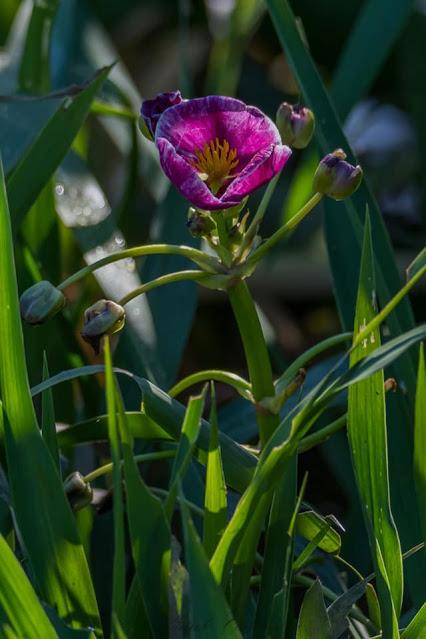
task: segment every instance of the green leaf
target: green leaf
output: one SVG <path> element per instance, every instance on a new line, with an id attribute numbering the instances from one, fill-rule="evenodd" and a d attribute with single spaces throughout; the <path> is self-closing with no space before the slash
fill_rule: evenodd
<path id="1" fill-rule="evenodd" d="M 413 9 L 413 0 L 393 0 L 391 12 L 387 0 L 368 0 L 363 4 L 341 54 L 333 79 L 331 90 L 331 94 L 337 106 L 340 117 L 344 119 L 351 109 L 367 92 L 376 77 L 396 39 Z M 370 46 L 364 46 L 367 41 Z"/>
<path id="2" fill-rule="evenodd" d="M 60 449 L 74 446 L 79 444 L 106 441 L 108 440 L 108 415 L 101 415 L 61 430 L 58 434 L 58 441 Z M 137 439 L 152 440 L 164 440 L 169 441 L 174 439 L 171 436 L 142 412 L 136 411 L 125 411 L 128 427 L 133 438 Z"/>
<path id="3" fill-rule="evenodd" d="M 419 354 L 419 358 L 416 395 L 415 410 L 415 428 L 414 451 L 414 458 L 413 462 L 414 468 L 414 476 L 421 527 L 424 541 L 426 541 L 426 467 L 425 463 L 426 455 L 426 371 L 424 351 L 424 347 L 421 343 Z"/>
<path id="4" fill-rule="evenodd" d="M 44 128 L 23 155 L 7 182 L 8 188 L 10 210 L 12 215 L 14 232 L 18 230 L 26 214 L 46 184 L 65 156 L 90 110 L 90 105 L 106 79 L 111 67 L 106 67 L 97 73 L 95 77 L 88 86 L 74 97 L 67 97 L 59 108 L 49 120 Z"/>
<path id="5" fill-rule="evenodd" d="M 1 557 L 0 568 L 0 608 L 16 633 L 18 637 L 31 637 L 31 639 L 55 639 L 57 636 L 36 595 L 25 573 L 4 538 L 0 534 L 0 553 Z"/>
<path id="6" fill-rule="evenodd" d="M 412 620 L 408 626 L 401 634 L 401 639 L 426 639 L 426 602 L 420 609 Z"/>
<path id="7" fill-rule="evenodd" d="M 184 543 L 186 562 L 189 575 L 190 587 L 190 597 L 191 635 L 195 639 L 215 639 L 220 636 L 226 639 L 236 639 L 242 636 L 234 620 L 222 590 L 215 580 L 210 570 L 208 560 L 198 536 L 181 492 L 180 493 L 180 504 L 184 538 Z"/>
<path id="8" fill-rule="evenodd" d="M 53 460 L 60 474 L 60 466 L 58 446 L 56 432 L 55 409 L 54 411 L 53 397 L 51 389 L 46 389 L 42 395 L 42 435 L 49 450 Z M 44 353 L 43 370 L 43 380 L 49 379 L 49 373 L 46 353 Z"/>
<path id="9" fill-rule="evenodd" d="M 416 257 L 410 264 L 407 269 L 407 280 L 411 279 L 421 270 L 426 269 L 426 248 L 424 248 Z"/>
<path id="10" fill-rule="evenodd" d="M 314 636 L 317 639 L 332 639 L 330 621 L 329 621 L 322 593 L 320 582 L 317 580 L 306 593 L 303 601 L 297 626 L 296 639 L 313 639 Z"/>
<path id="11" fill-rule="evenodd" d="M 332 639 L 339 639 L 348 627 L 348 621 L 347 617 L 352 607 L 363 595 L 366 589 L 367 584 L 364 580 L 357 583 L 341 595 L 331 604 L 327 610 L 327 612 L 331 627 L 331 635 Z"/>
<path id="12" fill-rule="evenodd" d="M 219 540 L 227 523 L 227 491 L 224 473 L 222 465 L 217 417 L 216 400 L 214 390 L 214 383 L 211 387 L 210 434 L 209 449 L 207 459 L 204 508 L 203 531 L 203 544 L 206 555 L 210 559 L 213 554 Z"/>
<path id="13" fill-rule="evenodd" d="M 254 638 L 263 639 L 266 627 L 269 631 L 271 636 L 285 636 L 288 603 L 290 598 L 290 588 L 293 559 L 294 532 L 292 528 L 296 504 L 297 480 L 297 456 L 294 456 L 288 465 L 279 487 L 275 490 L 266 532 L 264 558 L 261 576 L 261 582 L 255 620 L 254 633 Z"/>
<path id="14" fill-rule="evenodd" d="M 181 482 L 189 466 L 196 443 L 200 429 L 202 414 L 204 407 L 206 387 L 201 395 L 190 398 L 186 411 L 176 453 L 173 464 L 169 485 L 169 492 L 165 506 L 165 513 L 170 521 L 173 514 L 177 493 L 178 483 Z"/>
<path id="15" fill-rule="evenodd" d="M 341 544 L 341 538 L 337 531 L 332 527 L 332 523 L 328 519 L 311 510 L 302 512 L 297 515 L 296 522 L 296 532 L 309 541 L 313 541 L 321 530 L 324 534 L 318 544 L 319 548 L 330 554 L 336 554 L 340 552 Z"/>
<path id="16" fill-rule="evenodd" d="M 113 468 L 112 472 L 114 536 L 114 550 L 112 584 L 111 625 L 113 629 L 113 638 L 118 637 L 120 633 L 114 630 L 114 622 L 119 625 L 124 621 L 126 593 L 125 549 L 124 526 L 124 515 L 122 487 L 121 456 L 120 438 L 118 430 L 114 373 L 113 372 L 109 339 L 107 336 L 104 342 L 106 377 L 106 402 L 108 414 L 108 430 Z"/>
<path id="17" fill-rule="evenodd" d="M 27 375 L 16 279 L 10 221 L 2 171 L 0 165 L 0 278 L 2 282 L 0 289 L 0 380 L 5 422 L 5 437 L 8 466 L 8 473 L 16 519 L 41 596 L 49 604 L 57 609 L 60 617 L 72 621 L 72 626 L 91 626 L 100 631 L 100 623 L 94 591 L 83 548 L 79 539 L 74 519 L 63 490 L 63 486 L 53 460 L 40 434 L 31 398 Z"/>
<path id="18" fill-rule="evenodd" d="M 133 559 L 151 632 L 155 638 L 161 639 L 168 635 L 168 613 L 167 591 L 171 552 L 171 537 L 167 519 L 161 501 L 152 495 L 139 473 L 133 454 L 133 447 L 121 399 L 117 391 L 117 401 L 119 428 L 122 445 L 126 491 L 127 510 Z"/>
<path id="19" fill-rule="evenodd" d="M 384 383 L 383 371 L 379 371 L 349 388 L 348 409 L 348 436 L 352 454 L 352 460 L 375 568 L 377 574 L 383 576 L 378 582 L 378 591 L 384 635 L 391 637 L 394 630 L 394 619 L 401 609 L 403 589 L 402 558 L 398 535 L 391 512 L 388 477 L 386 418 Z M 355 320 L 354 342 L 358 333 L 375 315 L 376 288 L 375 284 L 374 263 L 369 216 L 366 220 L 363 252 Z M 380 344 L 380 331 L 376 329 L 352 351 L 350 362 L 352 366 L 378 348 Z"/>

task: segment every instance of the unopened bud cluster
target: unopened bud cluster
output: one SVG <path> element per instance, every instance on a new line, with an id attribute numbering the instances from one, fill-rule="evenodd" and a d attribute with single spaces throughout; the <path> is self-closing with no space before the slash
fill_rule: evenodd
<path id="1" fill-rule="evenodd" d="M 111 335 L 119 331 L 123 328 L 125 321 L 125 312 L 123 307 L 113 301 L 104 299 L 98 301 L 86 310 L 84 316 L 84 324 L 81 333 L 82 338 L 93 347 L 96 354 L 100 353 L 100 345 L 102 337 L 106 335 Z"/>
<path id="2" fill-rule="evenodd" d="M 33 325 L 40 324 L 57 314 L 65 306 L 65 298 L 62 292 L 47 281 L 40 281 L 29 288 L 21 295 L 20 302 L 20 310 L 22 319 L 26 322 Z"/>
<path id="3" fill-rule="evenodd" d="M 282 139 L 283 143 L 295 149 L 303 149 L 308 145 L 313 135 L 315 127 L 315 118 L 313 112 L 309 109 L 298 104 L 292 105 L 284 101 L 277 110 L 276 119 L 276 123 Z"/>

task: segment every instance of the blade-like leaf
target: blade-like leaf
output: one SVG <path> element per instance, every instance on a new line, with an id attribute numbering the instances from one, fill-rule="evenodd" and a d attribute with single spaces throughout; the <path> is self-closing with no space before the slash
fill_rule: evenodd
<path id="1" fill-rule="evenodd" d="M 135 564 L 136 574 L 140 584 L 142 596 L 151 631 L 154 637 L 161 639 L 167 635 L 167 585 L 170 563 L 171 551 L 170 546 L 171 540 L 170 531 L 162 504 L 159 499 L 153 496 L 140 475 L 135 461 L 133 457 L 132 442 L 120 396 L 117 391 L 117 403 L 119 423 L 119 430 L 121 438 L 124 464 L 124 476 L 126 484 L 126 500 L 133 559 Z"/>
<path id="2" fill-rule="evenodd" d="M 94 79 L 89 83 L 87 87 L 73 98 L 68 97 L 50 119 L 44 128 L 22 157 L 7 182 L 11 215 L 12 215 L 14 233 L 18 230 L 25 215 L 68 151 L 78 131 L 84 122 L 89 112 L 91 103 L 103 84 L 109 72 L 111 67 L 106 67 L 97 73 Z"/>
<path id="3" fill-rule="evenodd" d="M 190 591 L 191 636 L 195 639 L 215 639 L 220 636 L 226 639 L 236 639 L 242 637 L 226 601 L 223 591 L 216 582 L 210 570 L 208 561 L 181 492 L 180 504 L 184 536 L 184 542 L 186 561 L 189 575 Z"/>
<path id="4" fill-rule="evenodd" d="M 408 627 L 403 631 L 401 635 L 401 639 L 426 639 L 426 602 L 417 613 L 410 623 Z"/>
<path id="5" fill-rule="evenodd" d="M 51 389 L 46 389 L 42 395 L 42 434 L 54 462 L 60 473 L 60 467 L 58 446 L 56 433 L 55 410 L 54 411 L 53 397 Z M 43 380 L 49 379 L 49 373 L 46 355 L 44 352 L 43 371 Z"/>
<path id="6" fill-rule="evenodd" d="M 307 592 L 303 601 L 297 626 L 296 639 L 312 639 L 314 636 L 317 639 L 332 639 L 330 621 L 329 621 L 322 593 L 320 582 L 316 581 Z"/>
<path id="7" fill-rule="evenodd" d="M 202 412 L 204 408 L 205 394 L 205 389 L 201 395 L 190 398 L 183 423 L 175 458 L 174 459 L 169 486 L 169 492 L 164 509 L 170 521 L 172 516 L 177 495 L 178 483 L 181 482 L 189 466 L 196 443 L 200 429 Z"/>
<path id="8" fill-rule="evenodd" d="M 227 489 L 222 465 L 218 429 L 216 403 L 214 389 L 214 385 L 212 384 L 210 419 L 210 435 L 206 474 L 203 528 L 203 544 L 207 557 L 210 559 L 215 549 L 227 522 Z"/>
<path id="9" fill-rule="evenodd" d="M 341 546 L 341 540 L 340 536 L 329 521 L 325 518 L 313 511 L 305 511 L 298 514 L 296 520 L 296 531 L 306 539 L 311 542 L 325 526 L 324 535 L 318 545 L 318 547 L 328 553 L 334 554 L 339 553 Z"/>
<path id="10" fill-rule="evenodd" d="M 414 475 L 419 513 L 423 537 L 426 542 L 426 466 L 425 462 L 426 458 L 426 371 L 424 351 L 423 343 L 420 348 L 418 370 L 415 411 L 415 430 L 414 453 Z"/>
<path id="11" fill-rule="evenodd" d="M 19 562 L 15 557 L 4 538 L 0 535 L 0 609 L 13 629 L 17 633 L 17 637 L 30 637 L 36 639 L 55 639 L 57 636 Z M 0 629 L 2 635 L 2 623 Z"/>
<path id="12" fill-rule="evenodd" d="M 385 636 L 392 636 L 395 615 L 401 610 L 403 587 L 402 562 L 400 545 L 390 506 L 388 475 L 386 421 L 383 370 L 378 372 L 350 387 L 348 403 L 348 436 L 352 453 L 352 459 L 376 573 L 384 577 L 378 581 L 378 591 L 383 629 Z M 355 321 L 354 342 L 358 333 L 374 316 L 376 295 L 374 266 L 369 219 L 367 215 Z M 350 361 L 352 365 L 377 349 L 380 343 L 380 334 L 377 328 L 352 351 Z M 376 551 L 380 548 L 380 558 Z"/>
<path id="13" fill-rule="evenodd" d="M 114 373 L 113 374 L 109 338 L 106 337 L 105 342 L 106 394 L 106 402 L 108 414 L 108 430 L 113 468 L 112 472 L 113 478 L 113 487 L 114 551 L 112 585 L 111 626 L 113 630 L 113 638 L 118 637 L 120 633 L 113 628 L 118 627 L 123 623 L 125 611 L 125 591 L 126 587 L 125 578 L 125 550 L 124 527 L 124 514 L 122 488 L 121 455 L 120 438 L 118 430 Z"/>
<path id="14" fill-rule="evenodd" d="M 31 398 L 27 376 L 16 279 L 10 221 L 2 171 L 0 162 L 0 274 L 2 284 L 0 291 L 0 376 L 5 426 L 5 437 L 8 466 L 8 473 L 16 519 L 37 584 L 45 601 L 57 609 L 61 618 L 71 619 L 76 627 L 91 626 L 99 630 L 100 624 L 93 587 L 83 548 L 79 539 L 73 516 L 65 496 L 57 468 L 40 434 Z"/>

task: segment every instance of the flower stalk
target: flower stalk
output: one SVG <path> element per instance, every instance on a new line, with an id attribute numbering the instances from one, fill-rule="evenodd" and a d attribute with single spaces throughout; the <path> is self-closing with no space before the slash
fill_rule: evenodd
<path id="1" fill-rule="evenodd" d="M 245 281 L 241 281 L 228 289 L 228 295 L 237 323 L 243 344 L 251 383 L 253 397 L 256 403 L 256 412 L 261 448 L 265 445 L 279 424 L 279 418 L 260 405 L 261 401 L 269 397 L 274 397 L 275 393 L 273 381 L 271 364 L 265 340 L 257 312 L 251 294 Z"/>

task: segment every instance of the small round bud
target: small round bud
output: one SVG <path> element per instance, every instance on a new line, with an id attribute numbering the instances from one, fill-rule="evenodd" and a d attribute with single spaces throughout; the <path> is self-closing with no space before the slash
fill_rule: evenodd
<path id="1" fill-rule="evenodd" d="M 313 183 L 314 189 L 318 192 L 329 196 L 337 200 L 341 200 L 352 195 L 358 188 L 362 180 L 363 172 L 359 165 L 354 166 L 345 161 L 346 155 L 341 149 L 338 149 L 323 158 L 319 164 L 314 177 Z"/>
<path id="2" fill-rule="evenodd" d="M 22 319 L 26 322 L 33 325 L 40 324 L 57 314 L 65 306 L 65 298 L 62 292 L 51 284 L 49 281 L 40 281 L 29 288 L 20 296 L 20 310 Z"/>
<path id="3" fill-rule="evenodd" d="M 192 236 L 198 238 L 209 237 L 211 233 L 215 228 L 215 224 L 211 217 L 207 214 L 197 210 L 191 207 L 189 211 L 189 215 L 186 224 L 187 227 Z"/>
<path id="4" fill-rule="evenodd" d="M 313 135 L 315 127 L 315 118 L 313 112 L 309 109 L 298 104 L 294 105 L 290 105 L 289 103 L 283 102 L 277 110 L 276 119 L 276 123 L 282 139 L 283 143 L 291 147 L 298 149 L 303 149 L 308 145 Z"/>
<path id="5" fill-rule="evenodd" d="M 119 331 L 123 328 L 125 321 L 125 312 L 123 307 L 112 301 L 103 299 L 98 301 L 86 310 L 84 316 L 84 324 L 81 333 L 82 338 L 93 347 L 96 354 L 100 353 L 100 345 L 102 337 L 106 335 L 110 335 Z"/>
<path id="6" fill-rule="evenodd" d="M 77 511 L 92 503 L 93 492 L 90 484 L 85 482 L 83 476 L 78 472 L 74 472 L 66 478 L 64 482 L 64 489 L 70 504 L 73 511 Z"/>

